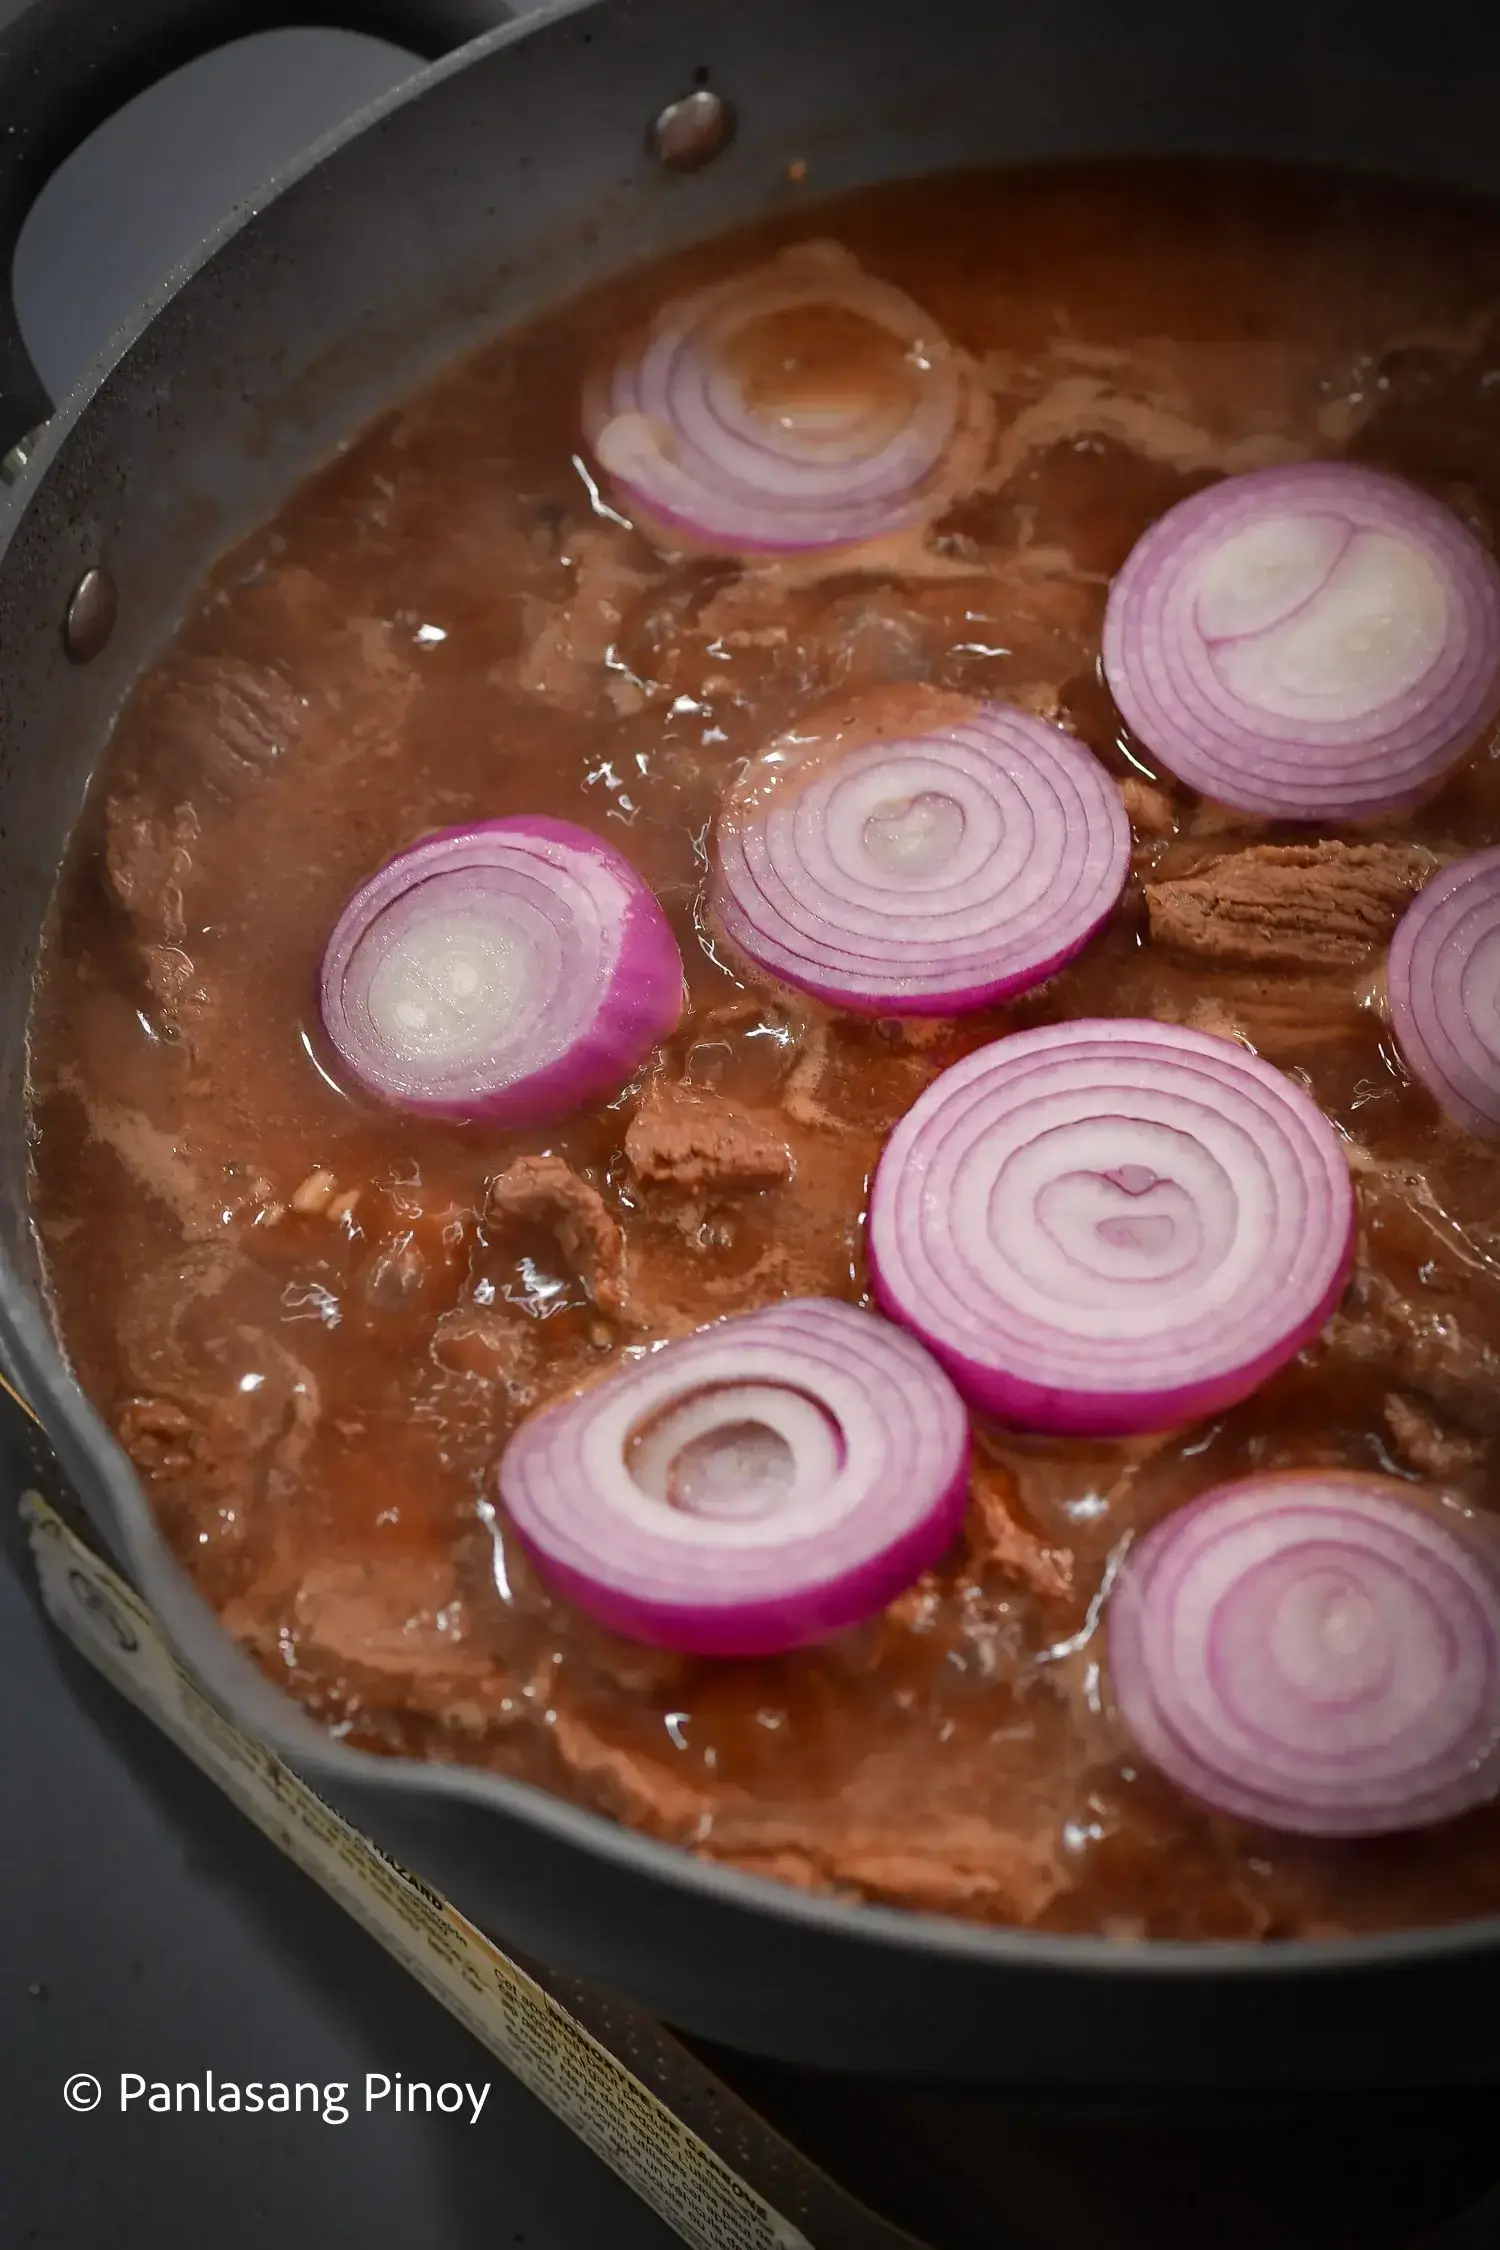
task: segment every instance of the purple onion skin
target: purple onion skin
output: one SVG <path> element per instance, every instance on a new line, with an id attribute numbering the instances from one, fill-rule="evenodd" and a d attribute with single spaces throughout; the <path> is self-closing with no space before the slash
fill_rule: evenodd
<path id="1" fill-rule="evenodd" d="M 616 974 L 606 1001 L 586 1030 L 562 1055 L 519 1078 L 471 1098 L 394 1096 L 362 1074 L 334 1033 L 331 1020 L 339 1006 L 330 944 L 319 986 L 319 1012 L 324 1034 L 363 1092 L 386 1106 L 459 1124 L 481 1123 L 501 1130 L 519 1130 L 545 1123 L 617 1094 L 650 1050 L 677 1030 L 685 1003 L 683 964 L 675 937 L 658 901 L 615 847 L 573 823 L 544 816 L 525 816 L 458 825 L 425 834 L 417 844 L 392 856 L 354 895 L 360 896 L 415 851 L 435 845 L 485 837 L 538 839 L 572 855 L 582 852 L 604 864 L 629 887 L 617 958 L 630 964 L 629 975 Z"/>
<path id="2" fill-rule="evenodd" d="M 1500 709 L 1500 566 L 1453 512 L 1407 480 L 1352 463 L 1319 460 L 1254 470 L 1205 488 L 1176 504 L 1144 533 L 1114 579 L 1106 609 L 1101 660 L 1107 683 L 1128 726 L 1171 772 L 1210 798 L 1273 819 L 1364 821 L 1423 804 L 1476 746 Z M 1171 629 L 1181 553 L 1205 521 L 1266 496 L 1312 513 L 1353 511 L 1348 520 L 1358 528 L 1405 536 L 1431 560 L 1436 553 L 1467 614 L 1458 621 L 1468 632 L 1456 692 L 1451 677 L 1434 697 L 1429 676 L 1404 689 L 1371 717 L 1275 724 L 1226 688 L 1208 711 L 1200 684 L 1190 694 L 1179 682 L 1194 666 Z M 1165 584 L 1167 614 L 1145 614 Z M 1164 691 L 1153 671 L 1176 673 Z"/>
<path id="3" fill-rule="evenodd" d="M 1407 909 L 1394 934 L 1388 956 L 1387 991 L 1391 1028 L 1404 1063 L 1444 1113 L 1467 1132 L 1484 1139 L 1500 1138 L 1500 1073 L 1493 1034 L 1487 1041 L 1477 1016 L 1484 1003 L 1466 1004 L 1466 978 L 1476 946 L 1491 938 L 1500 917 L 1500 849 L 1491 848 L 1460 859 L 1434 876 Z M 1457 942 L 1465 922 L 1482 915 L 1487 906 L 1491 913 L 1466 951 Z M 1463 913 L 1432 948 L 1433 923 L 1455 904 Z"/>
<path id="4" fill-rule="evenodd" d="M 1323 1288 L 1298 1320 L 1283 1327 L 1252 1356 L 1197 1380 L 1156 1386 L 1078 1388 L 1040 1383 L 989 1362 L 980 1362 L 936 1331 L 884 1270 L 876 1213 L 894 1164 L 893 1148 L 888 1141 L 872 1183 L 866 1253 L 873 1294 L 882 1312 L 921 1341 L 972 1407 L 1029 1433 L 1105 1438 L 1152 1434 L 1177 1428 L 1240 1403 L 1318 1336 L 1340 1301 L 1353 1268 L 1357 1242 L 1357 1211 L 1351 1191 L 1343 1200 L 1342 1239 Z M 1130 1028 L 1128 1019 L 1104 1019 L 1098 1028 L 1083 1021 L 1055 1027 L 1056 1034 Z M 907 1167 L 919 1162 L 920 1150 L 905 1153 Z M 1043 1033 L 1017 1033 L 1016 1041 L 1044 1037 Z M 971 1057 L 952 1068 L 963 1071 L 978 1058 Z"/>
<path id="5" fill-rule="evenodd" d="M 988 394 L 910 298 L 873 276 L 837 244 L 805 242 L 785 249 L 763 265 L 691 292 L 662 306 L 636 347 L 584 386 L 582 428 L 612 489 L 642 533 L 670 551 L 758 559 L 837 558 L 885 540 L 922 533 L 979 474 L 993 420 Z M 873 453 L 858 444 L 846 458 L 811 462 L 779 449 L 777 427 L 715 403 L 725 341 L 761 314 L 800 306 L 843 306 L 907 348 L 923 342 L 929 355 L 941 355 L 948 380 L 937 424 L 931 422 L 932 400 L 916 399 L 907 424 L 887 434 Z M 670 432 L 672 473 L 661 476 L 662 462 L 626 464 L 606 435 L 625 416 Z"/>
<path id="6" fill-rule="evenodd" d="M 829 1585 L 815 1586 L 752 1606 L 691 1608 L 675 1603 L 655 1603 L 603 1588 L 536 1550 L 512 1519 L 507 1521 L 542 1579 L 598 1624 L 630 1640 L 686 1655 L 705 1658 L 748 1659 L 772 1657 L 819 1643 L 878 1614 L 943 1557 L 961 1531 L 967 1503 L 970 1453 L 966 1445 L 961 1467 L 927 1518 L 890 1549 Z"/>
<path id="7" fill-rule="evenodd" d="M 1341 1269 L 1312 1313 L 1263 1354 L 1212 1381 L 1159 1390 L 1085 1393 L 1036 1385 L 973 1361 L 918 1325 L 883 1282 L 872 1244 L 867 1247 L 874 1295 L 884 1314 L 917 1335 L 973 1407 L 1023 1431 L 1087 1438 L 1119 1438 L 1160 1433 L 1209 1417 L 1240 1403 L 1318 1336 L 1340 1301 L 1353 1268 L 1356 1240 L 1351 1224 Z"/>
<path id="8" fill-rule="evenodd" d="M 762 1658 L 809 1644 L 871 1618 L 942 1557 L 962 1525 L 968 1488 L 971 1436 L 962 1401 L 934 1361 L 908 1333 L 841 1299 L 782 1299 L 693 1332 L 532 1415 L 512 1437 L 498 1465 L 498 1486 L 505 1517 L 542 1577 L 596 1622 L 629 1638 L 694 1656 Z M 784 1510 L 764 1517 L 749 1534 L 689 1524 L 670 1498 L 638 1483 L 629 1461 L 631 1440 L 662 1414 L 746 1385 L 778 1393 L 802 1420 L 793 1426 L 794 1479 Z M 733 1420 L 742 1406 L 754 1421 L 754 1403 L 727 1398 L 720 1409 Z M 773 1427 L 782 1408 L 766 1405 Z"/>
<path id="9" fill-rule="evenodd" d="M 861 994 L 819 981 L 782 963 L 768 968 L 735 934 L 735 912 L 722 895 L 715 895 L 712 909 L 725 937 L 755 976 L 788 986 L 841 1011 L 877 1019 L 894 1017 L 942 1019 L 1000 1004 L 1032 990 L 1080 956 L 1112 918 L 1116 901 L 1106 906 L 1095 922 L 1078 938 L 1044 962 L 991 983 L 936 992 Z"/>
<path id="10" fill-rule="evenodd" d="M 922 684 L 892 683 L 804 714 L 792 730 L 772 740 L 726 799 L 717 824 L 709 895 L 710 919 L 754 976 L 772 979 L 852 1015 L 944 1018 L 994 1005 L 1028 992 L 1082 954 L 1113 915 L 1129 872 L 1130 830 L 1118 789 L 1086 748 L 1059 729 L 1013 707 Z M 826 840 L 836 835 L 837 796 L 823 804 L 821 823 L 805 801 L 807 794 L 848 775 L 880 749 L 903 759 L 989 758 L 995 799 L 1016 790 L 1033 820 L 1033 848 L 1049 852 L 1059 836 L 1078 849 L 1079 858 L 1054 869 L 1057 880 L 1031 907 L 1029 939 L 1042 950 L 1024 953 L 1029 923 L 996 923 L 957 942 L 937 927 L 928 936 L 910 927 L 930 908 L 939 924 L 952 909 L 941 893 L 887 894 L 893 929 L 874 936 L 860 925 L 875 901 L 860 897 L 852 927 L 841 918 L 848 899 L 823 885 L 798 849 L 798 820 L 805 817 Z M 792 895 L 802 913 L 823 922 L 823 934 L 804 947 L 777 885 Z M 995 882 L 988 904 L 997 910 L 1019 872 L 1014 865 Z M 953 794 L 986 798 L 986 781 L 963 773 Z M 778 856 L 772 824 L 788 812 L 793 824 Z M 774 752 L 788 761 L 769 783 L 762 778 Z M 1003 816 L 993 850 L 1003 859 L 1008 844 Z M 801 893 L 782 861 L 800 859 Z M 827 960 L 828 952 L 843 952 L 851 966 Z"/>
<path id="11" fill-rule="evenodd" d="M 489 1124 L 514 1129 L 544 1123 L 618 1094 L 632 1072 L 657 1044 L 671 1037 L 680 1023 L 684 1005 L 683 966 L 676 940 L 660 906 L 650 892 L 641 890 L 626 910 L 621 953 L 635 957 L 630 980 L 621 979 L 607 1009 L 597 1015 L 587 1035 L 563 1057 L 487 1100 L 479 1113 L 451 1109 L 450 1116 L 478 1114 Z M 622 1070 L 622 1052 L 634 1059 Z"/>
<path id="12" fill-rule="evenodd" d="M 1500 1786 L 1500 1541 L 1492 1524 L 1449 1518 L 1437 1494 L 1384 1477 L 1344 1471 L 1292 1470 L 1257 1474 L 1206 1491 L 1157 1522 L 1131 1549 L 1110 1598 L 1106 1619 L 1107 1660 L 1114 1707 L 1138 1750 L 1194 1801 L 1275 1832 L 1327 1839 L 1388 1835 L 1434 1826 L 1493 1798 Z M 1432 1726 L 1429 1711 L 1408 1711 L 1364 1770 L 1355 1751 L 1315 1740 L 1321 1714 L 1337 1721 L 1346 1704 L 1308 1692 L 1305 1732 L 1279 1732 L 1234 1686 L 1221 1646 L 1206 1675 L 1216 1698 L 1222 1694 L 1235 1736 L 1207 1744 L 1212 1717 L 1192 1693 L 1198 1665 L 1196 1628 L 1202 1628 L 1211 1660 L 1214 1623 L 1257 1574 L 1323 1550 L 1330 1559 L 1351 1542 L 1348 1574 L 1358 1585 L 1362 1507 L 1372 1504 L 1389 1524 L 1401 1516 L 1440 1527 L 1441 1543 L 1417 1546 L 1403 1573 L 1431 1593 L 1436 1575 L 1466 1568 L 1480 1584 L 1449 1578 L 1461 1602 L 1443 1619 L 1450 1664 L 1460 1662 L 1466 1631 L 1487 1641 L 1488 1687 L 1477 1689 L 1466 1725 L 1449 1741 L 1438 1740 L 1439 1762 L 1396 1777 L 1378 1770 L 1381 1751 Z M 1191 1601 L 1193 1566 L 1214 1550 L 1192 1541 L 1219 1512 L 1251 1507 L 1258 1530 L 1289 1514 L 1304 1518 L 1283 1553 L 1263 1552 L 1238 1579 L 1220 1574 L 1217 1608 L 1206 1612 Z M 1308 1760 L 1302 1784 L 1285 1773 L 1286 1753 L 1298 1747 Z M 1242 1525 L 1232 1523 L 1224 1537 L 1242 1537 Z M 1315 1537 L 1311 1519 L 1326 1518 Z"/>

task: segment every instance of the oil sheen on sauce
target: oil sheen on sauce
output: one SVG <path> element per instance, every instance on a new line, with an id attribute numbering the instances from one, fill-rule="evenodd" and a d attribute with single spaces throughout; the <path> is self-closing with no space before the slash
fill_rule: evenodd
<path id="1" fill-rule="evenodd" d="M 1500 1288 L 1495 1159 L 1445 1124 L 1394 1063 L 1375 1002 L 1385 932 L 1430 858 L 1500 841 L 1500 744 L 1483 743 L 1433 804 L 1373 832 L 1281 831 L 1210 807 L 1153 775 L 1098 684 L 1095 653 L 1108 578 L 1155 515 L 1217 474 L 1311 454 L 1352 457 L 1414 477 L 1492 543 L 1500 518 L 1500 313 L 1494 216 L 1426 193 L 1256 172 L 1086 168 L 909 185 L 814 209 L 616 285 L 484 349 L 375 426 L 223 567 L 125 711 L 63 879 L 34 1012 L 35 1209 L 61 1329 L 81 1379 L 130 1449 L 177 1555 L 266 1669 L 352 1743 L 505 1770 L 716 1858 L 814 1888 L 1001 1921 L 1130 1937 L 1282 1937 L 1407 1926 L 1500 1908 L 1500 1808 L 1416 1837 L 1333 1847 L 1290 1842 L 1199 1811 L 1138 1763 L 1115 1729 L 1098 1658 L 1100 1590 L 1120 1542 L 1211 1481 L 1277 1465 L 1341 1464 L 1426 1479 L 1468 1509 L 1493 1506 Z M 694 1663 L 610 1640 L 546 1593 L 496 1518 L 493 1465 L 522 1414 L 650 1340 L 794 1292 L 861 1297 L 864 1188 L 885 1132 L 941 1067 L 1009 1028 L 1084 1014 L 1143 1014 L 1237 1033 L 1303 1081 L 1350 1139 L 1363 1220 L 1357 1277 L 1322 1341 L 1232 1415 L 1155 1441 L 1069 1446 L 980 1429 L 973 1506 L 961 1546 L 880 1620 L 775 1663 Z M 844 1020 L 738 975 L 700 926 L 706 836 L 720 794 L 759 743 L 829 696 L 911 680 L 1014 701 L 1074 728 L 1125 785 L 1137 843 L 1128 900 L 1079 962 L 1024 1004 L 947 1024 Z M 926 574 L 786 580 L 659 554 L 594 503 L 579 461 L 578 392 L 597 355 L 671 293 L 809 237 L 833 237 L 917 299 L 982 366 L 1000 427 L 990 488 L 944 520 Z M 600 1110 L 512 1139 L 390 1116 L 346 1095 L 321 1044 L 310 996 L 323 940 L 346 893 L 386 855 L 432 827 L 521 809 L 574 818 L 616 841 L 660 892 L 689 962 L 691 1010 L 651 1076 Z M 675 1083 L 721 1097 L 769 1158 L 759 1177 L 646 1177 L 625 1146 L 636 1108 Z M 565 1245 L 548 1209 L 487 1217 L 486 1184 L 519 1158 L 551 1154 L 593 1193 Z M 848 382 L 848 336 L 762 338 L 795 398 Z M 1290 882 L 1235 854 L 1287 841 L 1320 846 Z M 1207 888 L 1144 895 L 1215 865 Z"/>

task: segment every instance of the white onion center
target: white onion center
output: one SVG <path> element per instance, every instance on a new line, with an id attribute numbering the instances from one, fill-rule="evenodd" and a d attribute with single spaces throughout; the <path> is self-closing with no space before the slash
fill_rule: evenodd
<path id="1" fill-rule="evenodd" d="M 1459 993 L 1461 1007 L 1469 1028 L 1487 1055 L 1500 1067 L 1500 925 L 1489 930 L 1479 939 L 1462 968 Z"/>
<path id="2" fill-rule="evenodd" d="M 921 879 L 947 868 L 958 850 L 967 824 L 963 806 L 951 795 L 928 789 L 908 797 L 888 799 L 877 805 L 866 818 L 861 836 L 863 850 L 882 873 Z"/>
<path id="3" fill-rule="evenodd" d="M 815 1498 L 836 1480 L 844 1455 L 838 1425 L 814 1399 L 779 1384 L 747 1383 L 708 1386 L 673 1402 L 628 1436 L 624 1457 L 634 1486 L 649 1500 L 693 1516 L 720 1521 L 758 1522 Z"/>
<path id="4" fill-rule="evenodd" d="M 830 896 L 873 913 L 878 931 L 892 889 L 919 887 L 941 892 L 948 907 L 968 902 L 968 887 L 990 879 L 999 854 L 1007 875 L 1023 882 L 1035 828 L 1024 799 L 1009 777 L 970 770 L 973 752 L 957 741 L 931 750 L 878 743 L 846 755 L 835 769 L 813 781 L 788 806 L 771 802 L 766 823 L 769 847 L 779 871 L 807 867 Z"/>
<path id="5" fill-rule="evenodd" d="M 404 1063 L 455 1063 L 492 1054 L 511 1034 L 528 998 L 535 951 L 527 937 L 490 905 L 482 915 L 463 909 L 414 918 L 382 955 L 371 976 L 366 1000 L 371 1021 L 391 1054 Z"/>
<path id="6" fill-rule="evenodd" d="M 1163 1280 L 1182 1274 L 1202 1255 L 1203 1231 L 1192 1196 L 1176 1181 L 1153 1176 L 1141 1189 L 1122 1189 L 1119 1172 L 1148 1169 L 1144 1167 L 1120 1167 L 1114 1173 L 1068 1172 L 1051 1179 L 1041 1190 L 1035 1201 L 1035 1220 L 1070 1261 L 1098 1279 L 1110 1278 Z"/>
<path id="7" fill-rule="evenodd" d="M 1411 1578 L 1398 1562 L 1349 1533 L 1350 1548 L 1315 1537 L 1292 1543 L 1274 1519 L 1267 1529 L 1265 1557 L 1252 1563 L 1245 1538 L 1225 1542 L 1225 1553 L 1202 1556 L 1180 1591 L 1174 1618 L 1178 1676 L 1190 1681 L 1199 1669 L 1205 1693 L 1225 1729 L 1248 1728 L 1247 1753 L 1273 1759 L 1280 1748 L 1298 1762 L 1310 1756 L 1300 1728 L 1316 1717 L 1319 1759 L 1394 1749 L 1408 1724 L 1432 1713 L 1452 1691 L 1452 1652 L 1442 1607 L 1415 1595 Z"/>
<path id="8" fill-rule="evenodd" d="M 838 1419 L 818 1399 L 779 1381 L 712 1382 L 667 1397 L 647 1415 L 620 1422 L 609 1416 L 609 1442 L 618 1442 L 622 1478 L 612 1471 L 614 1502 L 643 1526 L 661 1509 L 712 1526 L 789 1522 L 825 1512 L 848 1454 Z"/>
<path id="9" fill-rule="evenodd" d="M 1342 519 L 1332 516 L 1282 514 L 1253 522 L 1208 552 L 1198 566 L 1194 596 L 1198 628 L 1206 641 L 1230 640 L 1268 631 L 1299 610 L 1317 594 L 1349 541 L 1349 527 Z"/>
<path id="10" fill-rule="evenodd" d="M 785 1438 L 764 1423 L 748 1420 L 719 1425 L 684 1443 L 669 1465 L 665 1497 L 670 1505 L 698 1514 L 764 1514 L 771 1511 L 790 1486 L 795 1474 L 795 1460 Z"/>
<path id="11" fill-rule="evenodd" d="M 1449 604 L 1444 582 L 1426 554 L 1407 541 L 1372 528 L 1351 528 L 1330 517 L 1287 515 L 1251 524 L 1208 554 L 1199 566 L 1193 595 L 1195 614 L 1220 680 L 1243 702 L 1289 723 L 1318 717 L 1325 708 L 1342 719 L 1384 710 L 1419 683 L 1441 656 L 1448 630 Z"/>
<path id="12" fill-rule="evenodd" d="M 1007 1292 L 1017 1315 L 1050 1323 L 1065 1306 L 1070 1334 L 1103 1338 L 1125 1333 L 1140 1339 L 1232 1302 L 1272 1247 L 1278 1212 L 1251 1142 L 1228 1120 L 1201 1119 L 1220 1138 L 1243 1143 L 1233 1176 L 1196 1134 L 1177 1123 L 1188 1106 L 1169 1096 L 1159 1105 L 1176 1117 L 1150 1116 L 1158 1101 L 1137 1096 L 1142 1115 L 1098 1115 L 1098 1088 L 1084 1085 L 1050 1104 L 1055 1123 L 1008 1155 L 997 1171 L 982 1135 L 957 1168 L 953 1230 L 956 1241 L 987 1240 L 1009 1274 Z"/>
<path id="13" fill-rule="evenodd" d="M 1351 1695 L 1367 1695 L 1389 1669 L 1391 1645 L 1387 1624 L 1367 1591 L 1354 1584 L 1342 1564 L 1331 1564 L 1323 1570 L 1308 1573 L 1287 1590 L 1277 1606 L 1266 1643 L 1273 1664 L 1293 1688 L 1322 1703 L 1347 1701 Z"/>

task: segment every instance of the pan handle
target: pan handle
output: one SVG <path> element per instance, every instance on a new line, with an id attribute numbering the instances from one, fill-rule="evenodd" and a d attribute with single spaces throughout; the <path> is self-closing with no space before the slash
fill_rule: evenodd
<path id="1" fill-rule="evenodd" d="M 25 467 L 26 441 L 50 415 L 53 405 L 31 359 L 16 319 L 11 282 L 15 249 L 26 217 L 47 180 L 69 155 L 120 107 L 177 68 L 241 37 L 287 28 L 314 27 L 363 32 L 434 59 L 526 11 L 503 0 L 115 0 L 32 0 L 0 32 L 0 276 L 0 471 L 9 481 Z"/>

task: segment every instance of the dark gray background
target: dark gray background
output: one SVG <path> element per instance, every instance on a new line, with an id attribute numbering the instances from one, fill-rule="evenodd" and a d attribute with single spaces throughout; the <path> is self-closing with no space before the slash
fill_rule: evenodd
<path id="1" fill-rule="evenodd" d="M 157 2250 L 317 2250 L 347 2243 L 401 2250 L 663 2250 L 674 2237 L 141 1719 L 54 1642 L 7 1571 L 0 1569 L 0 2246 L 76 2250 L 147 2242 Z M 83 372 L 139 298 L 225 208 L 261 185 L 281 160 L 397 82 L 413 65 L 398 49 L 332 33 L 284 33 L 229 49 L 186 71 L 104 129 L 53 181 L 29 222 L 16 266 L 18 308 L 42 376 L 59 395 Z M 220 2077 L 362 2082 L 365 2072 L 492 2084 L 479 2125 L 425 2116 L 320 2120 L 111 2114 L 110 2081 L 124 2069 L 171 2081 L 212 2068 Z M 95 2115 L 70 2115 L 61 2100 L 63 2079 L 80 2070 L 104 2080 L 107 2101 Z"/>

